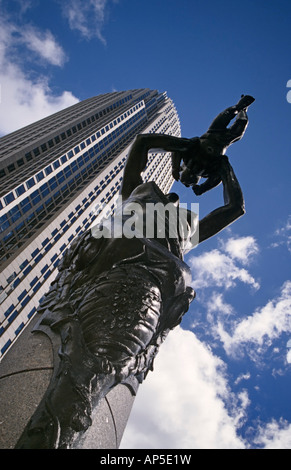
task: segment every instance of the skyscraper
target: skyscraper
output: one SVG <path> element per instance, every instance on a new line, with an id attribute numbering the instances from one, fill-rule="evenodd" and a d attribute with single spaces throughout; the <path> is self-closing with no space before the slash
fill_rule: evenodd
<path id="1" fill-rule="evenodd" d="M 10 134 L 0 139 L 0 274 L 0 357 L 4 355 L 36 312 L 39 301 L 55 277 L 57 266 L 67 247 L 78 234 L 90 227 L 97 217 L 108 216 L 113 212 L 122 180 L 123 171 L 129 148 L 137 133 L 160 133 L 181 136 L 179 119 L 174 104 L 167 94 L 147 89 L 138 89 L 122 92 L 109 93 L 90 98 Z M 150 154 L 148 165 L 143 176 L 145 181 L 154 180 L 164 192 L 168 192 L 173 184 L 171 173 L 171 160 L 168 153 L 155 151 Z"/>

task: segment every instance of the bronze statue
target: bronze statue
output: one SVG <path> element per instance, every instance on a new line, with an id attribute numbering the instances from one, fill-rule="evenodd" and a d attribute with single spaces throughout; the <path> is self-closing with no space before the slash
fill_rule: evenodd
<path id="1" fill-rule="evenodd" d="M 249 95 L 242 95 L 238 103 L 220 113 L 214 120 L 205 134 L 200 137 L 195 137 L 191 139 L 192 145 L 186 153 L 175 152 L 172 156 L 173 176 L 176 180 L 180 180 L 185 186 L 191 186 L 196 195 L 200 195 L 221 183 L 221 178 L 217 169 L 220 164 L 220 158 L 231 144 L 241 139 L 244 134 L 248 124 L 247 108 L 254 102 L 254 98 Z M 230 128 L 227 128 L 228 124 L 236 117 L 235 121 Z M 198 186 L 201 177 L 208 179 Z"/>
<path id="2" fill-rule="evenodd" d="M 165 220 L 167 229 L 162 239 L 156 232 L 154 238 L 147 238 L 144 233 L 139 237 L 127 238 L 124 234 L 120 237 L 98 237 L 98 230 L 103 226 L 87 231 L 75 240 L 65 254 L 57 276 L 39 307 L 41 317 L 38 328 L 59 339 L 59 361 L 53 378 L 47 392 L 19 441 L 17 448 L 70 448 L 77 435 L 85 432 L 90 425 L 92 408 L 118 383 L 125 383 L 133 378 L 141 383 L 152 366 L 160 345 L 170 330 L 179 324 L 195 295 L 191 285 L 191 273 L 183 258 L 189 240 L 196 228 L 192 215 L 188 210 L 187 217 L 186 237 L 178 233 L 176 237 L 169 236 L 169 219 Z M 121 193 L 123 206 L 140 205 L 142 218 L 148 203 L 170 204 L 179 211 L 179 198 L 177 194 L 164 194 L 154 182 L 143 183 L 141 175 L 146 166 L 149 149 L 158 148 L 171 152 L 189 162 L 193 157 L 193 140 L 157 134 L 141 134 L 136 137 L 129 153 L 125 168 Z M 244 214 L 244 201 L 240 186 L 227 157 L 223 154 L 215 163 L 207 164 L 207 176 L 223 183 L 225 204 L 204 217 L 199 223 L 199 244 L 214 235 Z M 129 214 L 125 213 L 122 220 L 128 220 Z"/>

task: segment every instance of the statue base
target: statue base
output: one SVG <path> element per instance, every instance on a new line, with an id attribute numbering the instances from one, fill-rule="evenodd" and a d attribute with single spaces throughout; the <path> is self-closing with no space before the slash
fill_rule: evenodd
<path id="1" fill-rule="evenodd" d="M 54 369 L 54 355 L 52 343 L 48 336 L 38 331 L 31 332 L 40 318 L 37 314 L 15 343 L 0 362 L 0 449 L 14 449 L 17 443 L 42 399 L 50 383 Z M 92 424 L 85 433 L 74 442 L 72 448 L 79 449 L 118 449 L 134 400 L 137 388 L 121 384 L 112 389 L 93 411 L 92 416 Z"/>

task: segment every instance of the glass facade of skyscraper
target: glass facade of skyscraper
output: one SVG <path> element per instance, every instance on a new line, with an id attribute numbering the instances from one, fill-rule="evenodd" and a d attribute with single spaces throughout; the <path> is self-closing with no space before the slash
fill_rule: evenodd
<path id="1" fill-rule="evenodd" d="M 0 345 L 0 357 L 4 355 L 36 312 L 39 301 L 55 277 L 58 264 L 68 246 L 77 235 L 90 227 L 97 217 L 108 216 L 113 212 L 122 180 L 123 170 L 129 149 L 135 136 L 139 133 L 160 133 L 181 136 L 179 119 L 174 104 L 167 94 L 147 89 L 138 89 L 124 92 L 115 92 L 90 98 L 6 136 L 0 139 Z M 170 154 L 156 151 L 150 154 L 148 164 L 143 176 L 145 181 L 154 180 L 164 192 L 168 192 L 173 184 Z"/>

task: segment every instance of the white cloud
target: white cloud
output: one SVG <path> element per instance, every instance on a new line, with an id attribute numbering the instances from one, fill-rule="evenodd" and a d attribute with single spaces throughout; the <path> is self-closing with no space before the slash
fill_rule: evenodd
<path id="1" fill-rule="evenodd" d="M 282 419 L 277 423 L 274 419 L 264 427 L 260 428 L 259 434 L 255 442 L 260 445 L 265 449 L 291 449 L 291 424 Z"/>
<path id="2" fill-rule="evenodd" d="M 36 29 L 32 27 L 28 27 L 23 30 L 21 35 L 23 43 L 32 51 L 34 52 L 49 63 L 56 66 L 62 66 L 67 59 L 66 55 L 62 47 L 58 44 L 50 31 L 43 32 Z"/>
<path id="3" fill-rule="evenodd" d="M 31 25 L 22 24 L 18 25 L 10 21 L 9 18 L 2 15 L 0 22 L 1 29 L 0 33 L 1 49 L 1 55 L 5 57 L 5 56 L 9 55 L 10 60 L 14 62 L 21 63 L 21 56 L 18 52 L 18 46 L 24 46 L 36 54 L 37 59 L 41 58 L 46 63 L 56 66 L 61 66 L 66 62 L 67 58 L 65 53 L 61 45 L 57 41 L 50 30 L 43 31 Z M 24 60 L 27 60 L 28 56 L 24 54 Z M 31 61 L 31 56 L 28 57 Z"/>
<path id="4" fill-rule="evenodd" d="M 242 375 L 238 376 L 234 383 L 235 385 L 239 384 L 242 380 L 249 380 L 251 376 L 251 375 L 249 372 L 245 374 L 240 374 Z"/>
<path id="5" fill-rule="evenodd" d="M 247 237 L 234 238 L 230 238 L 223 244 L 223 248 L 226 253 L 230 255 L 231 258 L 239 260 L 242 264 L 248 264 L 252 258 L 252 256 L 257 254 L 259 250 L 256 240 L 251 236 L 245 236 Z"/>
<path id="6" fill-rule="evenodd" d="M 286 352 L 286 360 L 288 364 L 291 364 L 291 340 L 290 338 L 287 342 L 286 347 L 287 351 Z"/>
<path id="7" fill-rule="evenodd" d="M 284 332 L 291 332 L 291 281 L 286 281 L 282 287 L 280 295 L 273 300 L 271 300 L 264 306 L 258 309 L 251 315 L 239 322 L 235 324 L 232 333 L 228 333 L 224 328 L 222 322 L 218 322 L 216 330 L 223 344 L 225 349 L 228 354 L 234 354 L 243 348 L 241 347 L 245 345 L 255 345 L 258 352 L 261 346 L 270 344 L 273 340 L 277 338 Z"/>
<path id="8" fill-rule="evenodd" d="M 278 297 L 267 302 L 264 306 L 257 309 L 251 314 L 241 320 L 234 320 L 235 309 L 225 301 L 223 292 L 213 292 L 209 295 L 208 289 L 201 295 L 206 311 L 211 333 L 215 338 L 221 341 L 227 354 L 237 357 L 244 354 L 247 350 L 252 360 L 258 360 L 264 351 L 284 332 L 291 332 L 291 281 L 285 281 Z M 216 249 L 191 258 L 189 263 L 192 269 L 193 281 L 193 287 L 197 290 L 212 287 L 227 289 L 235 287 L 239 281 L 257 289 L 259 288 L 259 283 L 245 267 L 258 254 L 259 250 L 256 240 L 252 237 L 248 237 L 232 237 L 225 241 L 220 241 L 220 249 Z M 288 351 L 286 360 L 291 362 L 291 356 Z M 285 230 L 289 227 L 287 223 Z"/>
<path id="9" fill-rule="evenodd" d="M 216 327 L 218 319 L 221 318 L 221 321 L 225 322 L 226 321 L 235 314 L 234 308 L 229 304 L 225 302 L 223 294 L 216 291 L 214 291 L 210 296 L 206 295 L 204 301 L 202 300 L 203 305 L 206 307 L 206 318 L 208 323 L 206 327 L 207 331 L 216 336 Z M 195 322 L 192 327 L 195 332 Z"/>
<path id="10" fill-rule="evenodd" d="M 105 20 L 106 9 L 109 3 L 109 0 L 86 0 L 86 3 L 82 0 L 66 0 L 63 4 L 63 11 L 65 16 L 68 20 L 70 28 L 73 30 L 77 30 L 81 35 L 87 39 L 91 39 L 93 37 L 97 37 L 105 45 L 106 41 L 102 34 L 102 30 Z"/>
<path id="11" fill-rule="evenodd" d="M 18 5 L 20 16 L 26 12 L 28 10 L 33 7 L 33 4 L 35 0 L 15 0 L 18 4 Z"/>
<path id="12" fill-rule="evenodd" d="M 156 360 L 154 372 L 149 374 L 144 383 L 140 386 L 130 418 L 120 448 L 154 448 L 158 449 L 197 448 L 203 449 L 212 448 L 244 448 L 245 444 L 237 434 L 237 429 L 245 415 L 246 407 L 250 404 L 247 395 L 244 391 L 236 398 L 232 413 L 226 409 L 225 403 L 234 398 L 229 390 L 226 378 L 224 374 L 224 363 L 209 350 L 204 344 L 200 342 L 192 332 L 183 330 L 178 326 L 168 337 L 166 342 L 162 345 Z"/>
<path id="13" fill-rule="evenodd" d="M 286 224 L 285 224 L 275 231 L 275 234 L 274 234 L 276 241 L 271 244 L 272 245 L 270 246 L 275 248 L 281 246 L 286 246 L 288 251 L 291 253 L 291 215 L 289 215 Z"/>
<path id="14" fill-rule="evenodd" d="M 193 285 L 194 289 L 199 289 L 212 286 L 223 287 L 227 289 L 236 285 L 238 281 L 249 285 L 256 289 L 259 289 L 259 284 L 250 274 L 245 268 L 238 266 L 233 258 L 217 249 L 212 250 L 212 251 L 204 253 L 199 256 L 190 258 L 189 263 L 191 267 L 193 278 Z"/>
<path id="15" fill-rule="evenodd" d="M 229 304 L 224 301 L 223 294 L 216 292 L 214 292 L 210 298 L 207 303 L 207 310 L 208 314 L 216 313 L 221 313 L 224 315 L 228 316 L 233 314 L 233 307 Z"/>
<path id="16" fill-rule="evenodd" d="M 64 60 L 64 54 L 61 48 L 52 37 L 51 33 L 41 33 L 35 29 L 22 27 L 22 31 L 6 19 L 2 18 L 0 22 L 0 83 L 1 87 L 0 114 L 0 134 L 4 135 L 45 117 L 69 106 L 79 101 L 70 91 L 65 91 L 59 95 L 55 95 L 49 85 L 47 77 L 40 75 L 37 79 L 33 78 L 26 72 L 24 64 L 28 50 L 21 57 L 18 48 L 20 44 L 34 50 L 40 56 L 47 61 L 56 65 L 61 65 Z M 44 49 L 41 51 L 42 44 Z"/>

